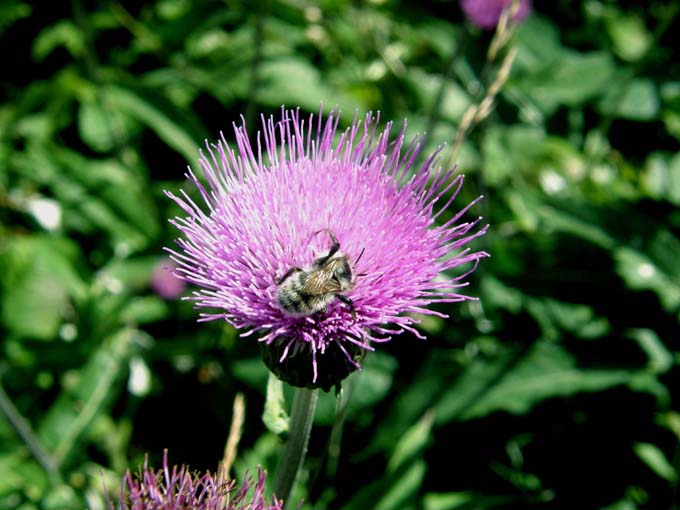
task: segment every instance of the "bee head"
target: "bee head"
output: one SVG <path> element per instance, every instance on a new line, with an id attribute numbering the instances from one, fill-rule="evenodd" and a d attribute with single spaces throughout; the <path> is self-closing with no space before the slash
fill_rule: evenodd
<path id="1" fill-rule="evenodd" d="M 346 290 L 351 288 L 354 284 L 354 277 L 352 269 L 346 256 L 343 255 L 338 261 L 334 271 L 334 276 L 340 284 L 342 290 Z"/>

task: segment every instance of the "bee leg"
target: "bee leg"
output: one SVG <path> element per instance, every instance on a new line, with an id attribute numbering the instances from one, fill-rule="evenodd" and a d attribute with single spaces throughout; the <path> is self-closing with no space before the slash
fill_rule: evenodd
<path id="1" fill-rule="evenodd" d="M 278 280 L 276 282 L 277 285 L 280 285 L 286 280 L 295 272 L 301 272 L 302 270 L 301 268 L 297 267 L 292 267 Z"/>
<path id="2" fill-rule="evenodd" d="M 356 314 L 354 304 L 352 300 L 346 296 L 340 294 L 336 294 L 337 298 L 348 306 L 350 310 L 352 317 L 353 320 L 356 321 Z"/>
<path id="3" fill-rule="evenodd" d="M 324 229 L 317 231 L 314 235 L 324 231 L 328 233 L 333 243 L 328 253 L 322 257 L 321 257 L 315 261 L 315 265 L 321 266 L 329 259 L 339 250 L 340 246 L 339 242 L 333 233 L 330 229 Z"/>

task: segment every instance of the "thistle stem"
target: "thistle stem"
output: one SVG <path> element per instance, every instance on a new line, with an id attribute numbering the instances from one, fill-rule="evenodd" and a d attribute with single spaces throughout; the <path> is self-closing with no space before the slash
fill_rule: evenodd
<path id="1" fill-rule="evenodd" d="M 289 508 L 289 503 L 306 454 L 315 410 L 318 398 L 318 389 L 296 388 L 292 405 L 288 438 L 278 465 L 275 489 L 276 497 L 284 500 L 284 509 Z"/>

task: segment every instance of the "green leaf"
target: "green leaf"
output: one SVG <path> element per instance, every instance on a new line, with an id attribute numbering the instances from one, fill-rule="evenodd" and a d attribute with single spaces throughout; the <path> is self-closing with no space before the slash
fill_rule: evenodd
<path id="1" fill-rule="evenodd" d="M 288 434 L 290 419 L 287 413 L 282 381 L 276 377 L 273 373 L 269 372 L 266 399 L 262 418 L 263 422 L 269 431 L 279 436 Z"/>
<path id="2" fill-rule="evenodd" d="M 454 82 L 446 81 L 441 75 L 435 74 L 430 74 L 423 70 L 418 68 L 410 68 L 407 76 L 408 82 L 417 93 L 421 95 L 421 103 L 426 106 L 428 110 L 432 109 L 443 84 L 442 96 L 440 101 L 437 105 L 437 112 L 440 119 L 458 122 L 467 108 L 470 104 L 470 97 L 461 86 Z"/>
<path id="3" fill-rule="evenodd" d="M 373 508 L 377 510 L 393 510 L 397 508 L 405 510 L 410 509 L 415 510 L 415 499 L 419 489 L 423 482 L 427 469 L 427 463 L 423 460 L 418 460 L 405 469 L 402 475 L 393 479 L 392 483 L 387 484 L 381 498 L 378 501 Z M 355 506 L 349 508 L 369 508 L 367 507 Z"/>
<path id="4" fill-rule="evenodd" d="M 524 300 L 524 296 L 521 291 L 508 286 L 490 274 L 486 273 L 481 276 L 481 287 L 484 298 L 484 303 L 504 309 L 514 314 L 519 313 L 523 306 Z"/>
<path id="5" fill-rule="evenodd" d="M 669 134 L 680 141 L 680 82 L 676 81 L 664 82 L 660 84 L 660 93 L 662 100 L 662 113 L 661 117 Z"/>
<path id="6" fill-rule="evenodd" d="M 434 412 L 428 411 L 422 418 L 401 437 L 395 446 L 387 467 L 387 472 L 393 472 L 405 465 L 412 459 L 421 455 L 428 443 L 432 438 L 431 432 L 434 421 Z"/>
<path id="7" fill-rule="evenodd" d="M 646 121 L 655 120 L 659 114 L 660 104 L 659 92 L 655 83 L 649 79 L 634 79 L 627 82 L 619 83 L 608 89 L 607 93 L 598 104 L 599 109 L 603 114 L 626 119 L 641 121 Z"/>
<path id="8" fill-rule="evenodd" d="M 17 335 L 45 340 L 55 338 L 59 327 L 70 306 L 70 301 L 81 299 L 85 293 L 85 284 L 74 266 L 79 255 L 76 245 L 64 238 L 39 235 L 8 238 L 0 245 L 0 264 L 3 268 L 0 283 L 3 291 L 0 297 L 2 321 L 6 327 Z"/>
<path id="9" fill-rule="evenodd" d="M 109 263 L 101 269 L 99 274 L 115 279 L 124 284 L 125 288 L 135 291 L 141 291 L 148 289 L 151 276 L 154 270 L 159 263 L 163 263 L 166 259 L 160 256 L 154 255 L 149 256 L 141 256 L 122 258 L 112 258 Z"/>
<path id="10" fill-rule="evenodd" d="M 458 365 L 451 356 L 441 350 L 437 349 L 430 352 L 418 371 L 409 382 L 396 396 L 388 413 L 384 416 L 376 429 L 375 438 L 371 445 L 372 449 L 392 452 L 394 448 L 394 437 L 401 437 L 410 426 L 424 414 L 446 389 L 449 385 L 454 372 Z"/>
<path id="11" fill-rule="evenodd" d="M 648 357 L 648 367 L 653 371 L 657 373 L 665 373 L 673 366 L 673 355 L 665 346 L 661 341 L 655 331 L 648 329 L 633 329 L 628 332 L 628 337 L 636 340 Z"/>
<path id="12" fill-rule="evenodd" d="M 66 508 L 74 508 L 80 505 L 81 501 L 74 487 L 67 485 L 58 485 L 60 486 L 51 488 L 41 502 L 41 509 L 48 510 L 62 510 Z"/>
<path id="13" fill-rule="evenodd" d="M 360 415 L 363 421 L 371 418 L 375 404 L 383 400 L 388 394 L 393 382 L 393 375 L 398 365 L 397 361 L 393 356 L 377 351 L 367 355 L 362 364 L 361 370 L 354 372 L 343 384 L 343 391 L 350 392 L 347 407 L 347 416 L 354 417 Z M 336 420 L 338 401 L 334 392 L 320 392 L 315 419 L 316 424 L 332 425 Z"/>
<path id="14" fill-rule="evenodd" d="M 118 111 L 112 112 L 105 111 L 101 104 L 93 100 L 82 102 L 78 111 L 78 129 L 81 139 L 90 147 L 94 150 L 100 152 L 106 152 L 111 150 L 116 147 L 116 142 L 111 125 L 112 121 L 111 116 L 116 114 L 120 123 L 124 117 Z"/>
<path id="15" fill-rule="evenodd" d="M 63 19 L 53 25 L 42 30 L 35 39 L 33 43 L 32 54 L 34 59 L 39 62 L 45 59 L 53 51 L 59 47 L 63 47 L 74 57 L 78 58 L 83 55 L 85 46 L 83 33 L 72 20 Z"/>
<path id="16" fill-rule="evenodd" d="M 658 263 L 647 255 L 628 247 L 621 247 L 614 251 L 614 258 L 616 262 L 616 271 L 624 280 L 629 288 L 636 291 L 645 290 L 653 291 L 659 298 L 664 308 L 668 311 L 673 311 L 680 307 L 680 282 L 675 275 L 668 275 Z"/>
<path id="17" fill-rule="evenodd" d="M 238 380 L 242 381 L 263 394 L 265 394 L 270 372 L 269 371 L 260 357 L 241 359 L 233 361 L 230 365 L 230 370 Z"/>
<path id="18" fill-rule="evenodd" d="M 670 202 L 676 206 L 680 206 L 680 152 L 678 152 L 670 159 L 668 170 L 668 178 L 667 197 Z"/>
<path id="19" fill-rule="evenodd" d="M 640 507 L 633 501 L 629 500 L 627 497 L 614 502 L 615 503 L 602 508 L 602 510 L 639 510 Z"/>
<path id="20" fill-rule="evenodd" d="M 69 458 L 77 444 L 81 441 L 88 428 L 100 414 L 108 412 L 108 408 L 124 387 L 122 376 L 128 365 L 129 359 L 135 350 L 134 341 L 138 333 L 132 329 L 125 329 L 102 341 L 101 345 L 84 366 L 75 373 L 46 413 L 37 431 L 38 436 L 47 449 L 53 453 L 53 457 L 59 466 Z"/>
<path id="21" fill-rule="evenodd" d="M 482 149 L 485 161 L 483 171 L 487 182 L 491 185 L 498 185 L 505 182 L 518 173 L 529 173 L 534 168 L 541 157 L 546 136 L 544 130 L 531 126 L 519 125 L 510 127 L 491 126 L 485 133 Z"/>
<path id="22" fill-rule="evenodd" d="M 560 30 L 552 21 L 539 15 L 532 15 L 516 28 L 516 39 L 518 51 L 515 65 L 532 73 L 538 72 L 546 63 L 560 58 L 565 50 L 560 43 Z"/>
<path id="23" fill-rule="evenodd" d="M 648 156 L 645 162 L 644 172 L 641 179 L 643 187 L 649 196 L 657 200 L 665 198 L 671 186 L 671 177 L 667 155 L 658 151 L 654 151 Z"/>
<path id="24" fill-rule="evenodd" d="M 577 393 L 598 391 L 630 382 L 634 374 L 630 370 L 578 369 L 574 357 L 557 345 L 547 342 L 539 342 L 527 352 L 521 354 L 515 350 L 508 350 L 492 358 L 480 357 L 473 360 L 441 396 L 435 405 L 437 423 L 445 423 L 454 420 L 467 420 L 484 416 L 496 411 L 505 411 L 515 414 L 523 414 L 539 402 L 549 398 L 569 396 Z"/>
<path id="25" fill-rule="evenodd" d="M 529 98 L 540 106 L 544 113 L 551 114 L 559 105 L 578 106 L 610 90 L 617 70 L 610 54 L 603 52 L 577 53 L 573 51 L 563 50 L 560 55 L 544 62 L 540 70 L 519 77 L 512 82 L 512 88 L 516 87 Z"/>
<path id="26" fill-rule="evenodd" d="M 634 446 L 634 451 L 642 461 L 660 477 L 672 483 L 674 483 L 678 476 L 678 474 L 676 470 L 666 457 L 662 450 L 659 449 L 656 445 L 649 443 L 636 443 Z"/>
<path id="27" fill-rule="evenodd" d="M 120 86 L 110 86 L 104 93 L 114 108 L 118 108 L 126 114 L 151 128 L 161 139 L 178 152 L 189 162 L 195 162 L 198 158 L 198 144 L 194 139 L 174 117 L 176 113 L 170 111 L 171 105 L 158 106 L 131 89 Z"/>
<path id="28" fill-rule="evenodd" d="M 489 509 L 505 505 L 509 505 L 512 500 L 508 497 L 487 495 L 471 492 L 451 492 L 447 493 L 426 493 L 423 499 L 423 510 L 470 510 Z"/>
<path id="29" fill-rule="evenodd" d="M 380 510 L 390 510 L 396 508 L 415 508 L 415 498 L 427 470 L 427 465 L 422 458 L 425 447 L 431 438 L 431 428 L 434 422 L 432 413 L 428 412 L 402 435 L 394 447 L 393 454 L 389 460 L 387 470 L 380 478 L 365 485 L 359 489 L 345 506 L 349 508 L 374 508 Z"/>
<path id="30" fill-rule="evenodd" d="M 417 43 L 421 41 L 426 41 L 433 50 L 443 59 L 450 57 L 452 51 L 456 49 L 456 44 L 460 44 L 462 27 L 449 23 L 446 19 L 429 18 L 421 20 L 409 20 L 408 26 L 412 30 Z"/>
<path id="31" fill-rule="evenodd" d="M 477 502 L 477 499 L 473 493 L 459 492 L 452 492 L 448 493 L 426 493 L 423 499 L 423 510 L 456 510 L 468 507 Z"/>
<path id="32" fill-rule="evenodd" d="M 609 5 L 606 14 L 606 22 L 607 31 L 612 41 L 615 53 L 624 60 L 631 62 L 636 62 L 642 59 L 647 53 L 653 43 L 654 38 L 651 32 L 647 29 L 644 19 L 635 14 L 629 14 L 623 15 L 615 6 Z"/>
<path id="33" fill-rule="evenodd" d="M 603 225 L 598 222 L 582 218 L 570 211 L 561 209 L 555 206 L 537 203 L 535 209 L 543 223 L 545 231 L 549 233 L 553 231 L 558 232 L 565 232 L 579 238 L 584 239 L 607 250 L 613 249 L 616 245 L 616 241 L 606 230 Z M 582 205 L 577 203 L 571 205 Z"/>
<path id="34" fill-rule="evenodd" d="M 355 102 L 339 90 L 332 89 L 321 77 L 319 71 L 306 60 L 296 57 L 283 57 L 264 61 L 261 66 L 260 75 L 261 85 L 256 94 L 258 102 L 274 107 L 279 107 L 283 105 L 296 105 L 306 111 L 317 112 L 322 102 L 327 109 L 336 107 L 349 114 L 353 113 L 356 107 Z"/>
<path id="35" fill-rule="evenodd" d="M 0 35 L 17 21 L 23 18 L 25 18 L 31 15 L 32 9 L 30 4 L 18 1 L 6 0 L 0 3 Z"/>
<path id="36" fill-rule="evenodd" d="M 371 408 L 386 397 L 392 386 L 394 373 L 398 367 L 398 362 L 394 357 L 384 353 L 376 351 L 369 353 L 366 357 L 361 371 L 356 372 L 357 384 L 356 390 L 352 396 L 349 405 L 349 413 L 361 413 L 365 409 Z"/>
<path id="37" fill-rule="evenodd" d="M 170 311 L 166 301 L 156 296 L 148 296 L 144 297 L 134 297 L 128 300 L 126 304 L 120 311 L 120 317 L 123 322 L 129 324 L 150 324 L 161 320 L 167 317 Z"/>
<path id="38" fill-rule="evenodd" d="M 608 320 L 604 317 L 596 317 L 591 306 L 569 303 L 546 298 L 527 298 L 526 308 L 536 320 L 541 328 L 543 338 L 549 340 L 558 340 L 561 336 L 561 330 L 567 331 L 579 338 L 590 339 L 601 337 L 608 333 L 611 328 Z"/>
<path id="39" fill-rule="evenodd" d="M 160 233 L 160 220 L 149 192 L 145 176 L 138 174 L 140 169 L 124 166 L 116 160 L 96 160 L 84 157 L 76 152 L 62 146 L 32 143 L 23 158 L 19 159 L 19 166 L 23 174 L 50 188 L 63 207 L 63 221 L 65 230 L 72 229 L 88 234 L 97 229 L 108 233 L 120 255 L 144 248 Z M 35 168 L 41 169 L 36 175 Z"/>
<path id="40" fill-rule="evenodd" d="M 40 465 L 31 458 L 27 458 L 25 450 L 11 451 L 6 451 L 4 447 L 0 457 L 0 504 L 5 497 L 10 501 L 16 501 L 17 492 L 21 493 L 32 500 L 38 500 L 48 489 L 49 485 L 49 481 L 45 472 Z M 3 445 L 7 445 L 3 437 Z"/>

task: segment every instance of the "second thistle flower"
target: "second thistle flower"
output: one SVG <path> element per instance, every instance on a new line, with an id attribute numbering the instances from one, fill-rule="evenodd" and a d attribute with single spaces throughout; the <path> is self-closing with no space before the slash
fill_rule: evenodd
<path id="1" fill-rule="evenodd" d="M 418 322 L 414 314 L 440 314 L 428 308 L 431 304 L 473 299 L 460 293 L 465 278 L 487 254 L 465 246 L 486 231 L 477 227 L 479 220 L 461 221 L 470 203 L 439 225 L 434 221 L 450 207 L 463 183 L 463 176 L 435 165 L 436 153 L 419 166 L 414 165 L 423 144 L 418 136 L 405 147 L 405 127 L 390 141 L 392 123 L 378 131 L 378 119 L 370 114 L 338 134 L 338 116 L 301 118 L 298 111 L 283 111 L 281 120 L 266 119 L 253 147 L 243 126 L 234 126 L 236 149 L 231 149 L 224 138 L 201 155 L 200 164 L 207 186 L 189 169 L 188 176 L 201 195 L 201 206 L 183 192 L 180 197 L 169 194 L 188 215 L 171 221 L 182 233 L 177 250 L 170 250 L 179 266 L 175 275 L 199 287 L 193 298 L 197 308 L 207 309 L 202 320 L 221 319 L 242 330 L 242 336 L 258 334 L 267 366 L 282 379 L 294 385 L 328 389 L 359 367 L 364 352 L 406 330 L 421 336 L 412 326 Z M 463 274 L 449 275 L 447 271 L 466 265 Z"/>

